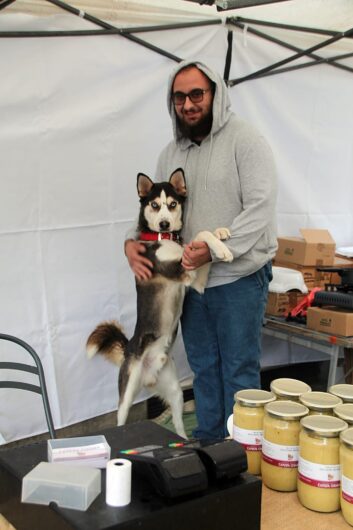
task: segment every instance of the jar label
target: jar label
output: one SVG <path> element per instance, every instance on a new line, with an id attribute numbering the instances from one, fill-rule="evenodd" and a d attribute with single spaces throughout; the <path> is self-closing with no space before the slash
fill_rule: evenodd
<path id="1" fill-rule="evenodd" d="M 351 504 L 353 504 L 353 480 L 349 478 L 342 474 L 342 497 L 343 499 Z"/>
<path id="2" fill-rule="evenodd" d="M 299 456 L 298 477 L 302 482 L 318 488 L 339 488 L 340 484 L 340 465 L 331 464 L 327 465 L 323 464 L 315 463 L 306 460 Z"/>
<path id="3" fill-rule="evenodd" d="M 239 442 L 243 446 L 245 450 L 250 451 L 261 451 L 262 447 L 263 431 L 261 430 L 252 430 L 241 428 L 233 424 L 233 439 Z"/>
<path id="4" fill-rule="evenodd" d="M 270 464 L 278 467 L 287 468 L 296 468 L 298 464 L 299 446 L 289 446 L 276 444 L 268 441 L 264 437 L 263 441 L 262 452 L 263 453 L 262 457 L 264 461 Z"/>

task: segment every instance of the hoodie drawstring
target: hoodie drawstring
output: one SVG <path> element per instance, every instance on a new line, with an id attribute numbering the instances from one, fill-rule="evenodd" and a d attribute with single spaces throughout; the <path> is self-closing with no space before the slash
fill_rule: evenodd
<path id="1" fill-rule="evenodd" d="M 208 152 L 206 168 L 204 180 L 204 187 L 205 191 L 207 190 L 208 176 L 209 169 L 212 152 L 213 146 L 213 135 L 211 131 L 210 138 L 209 150 Z"/>

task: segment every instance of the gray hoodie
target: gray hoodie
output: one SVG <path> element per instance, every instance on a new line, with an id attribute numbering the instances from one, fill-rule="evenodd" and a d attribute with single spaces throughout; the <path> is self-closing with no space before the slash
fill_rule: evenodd
<path id="1" fill-rule="evenodd" d="M 209 287 L 228 283 L 255 272 L 274 257 L 277 247 L 275 209 L 277 189 L 276 174 L 272 152 L 264 138 L 252 127 L 237 117 L 230 109 L 231 104 L 226 86 L 221 77 L 202 63 L 193 61 L 182 61 L 170 75 L 167 102 L 173 125 L 174 139 L 164 149 L 159 158 L 156 174 L 156 181 L 168 180 L 173 171 L 179 167 L 184 169 L 187 188 L 187 197 L 184 222 L 183 238 L 187 243 L 201 230 L 214 230 L 219 227 L 227 227 L 231 233 L 231 237 L 226 243 L 234 256 L 234 261 L 230 263 L 218 262 L 214 256 L 208 283 Z M 209 135 L 198 145 L 187 138 L 182 138 L 178 130 L 174 107 L 170 97 L 175 74 L 189 64 L 194 64 L 216 84 L 213 106 L 213 124 Z"/>

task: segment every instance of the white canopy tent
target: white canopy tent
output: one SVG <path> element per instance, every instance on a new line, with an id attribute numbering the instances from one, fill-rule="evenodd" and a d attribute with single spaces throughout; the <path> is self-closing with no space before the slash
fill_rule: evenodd
<path id="1" fill-rule="evenodd" d="M 199 58 L 223 74 L 226 62 L 228 30 L 233 31 L 232 60 L 228 79 L 238 79 L 296 53 L 251 32 L 252 27 L 300 49 L 313 47 L 330 36 L 279 28 L 264 28 L 246 21 L 243 30 L 226 22 L 227 17 L 242 17 L 343 32 L 353 28 L 353 7 L 350 0 L 299 0 L 218 13 L 215 8 L 181 0 L 167 1 L 76 1 L 72 3 L 81 16 L 70 13 L 47 1 L 15 1 L 0 11 L 0 32 L 11 32 L 0 38 L 0 157 L 1 163 L 0 236 L 1 332 L 20 336 L 36 350 L 43 361 L 55 426 L 58 428 L 114 410 L 117 403 L 117 370 L 102 359 L 86 360 L 85 339 L 100 320 L 118 318 L 130 337 L 135 323 L 135 284 L 123 253 L 124 234 L 137 212 L 136 175 L 140 170 L 153 177 L 158 153 L 172 135 L 165 101 L 167 78 L 175 62 L 160 49 L 177 58 Z M 353 245 L 352 199 L 353 195 L 352 72 L 318 62 L 313 66 L 236 84 L 229 89 L 234 111 L 261 129 L 273 147 L 279 174 L 278 226 L 280 235 L 297 235 L 300 227 L 328 228 L 339 246 Z M 0 432 L 7 442 L 46 430 L 39 400 L 24 400 L 20 393 L 3 389 L 0 410 Z M 120 29 L 215 20 L 221 23 L 132 33 L 158 48 L 156 52 L 120 34 L 23 37 L 15 32 L 99 30 L 99 26 L 83 18 L 83 11 Z M 353 51 L 353 39 L 345 38 L 314 52 L 325 59 Z M 181 379 L 191 376 L 180 337 L 173 351 Z M 277 361 L 266 357 L 275 351 L 266 346 L 263 365 Z M 352 57 L 337 62 L 353 69 Z M 293 64 L 309 62 L 304 55 Z"/>

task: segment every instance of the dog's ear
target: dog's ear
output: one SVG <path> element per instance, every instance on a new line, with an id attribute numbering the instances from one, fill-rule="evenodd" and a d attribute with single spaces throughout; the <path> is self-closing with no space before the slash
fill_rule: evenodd
<path id="1" fill-rule="evenodd" d="M 186 183 L 183 169 L 179 168 L 173 172 L 169 180 L 169 182 L 174 188 L 178 194 L 178 195 L 185 197 L 187 193 L 186 188 Z"/>
<path id="2" fill-rule="evenodd" d="M 146 197 L 150 192 L 153 186 L 153 183 L 151 179 L 146 175 L 140 172 L 137 176 L 137 189 L 139 197 L 142 198 Z"/>

